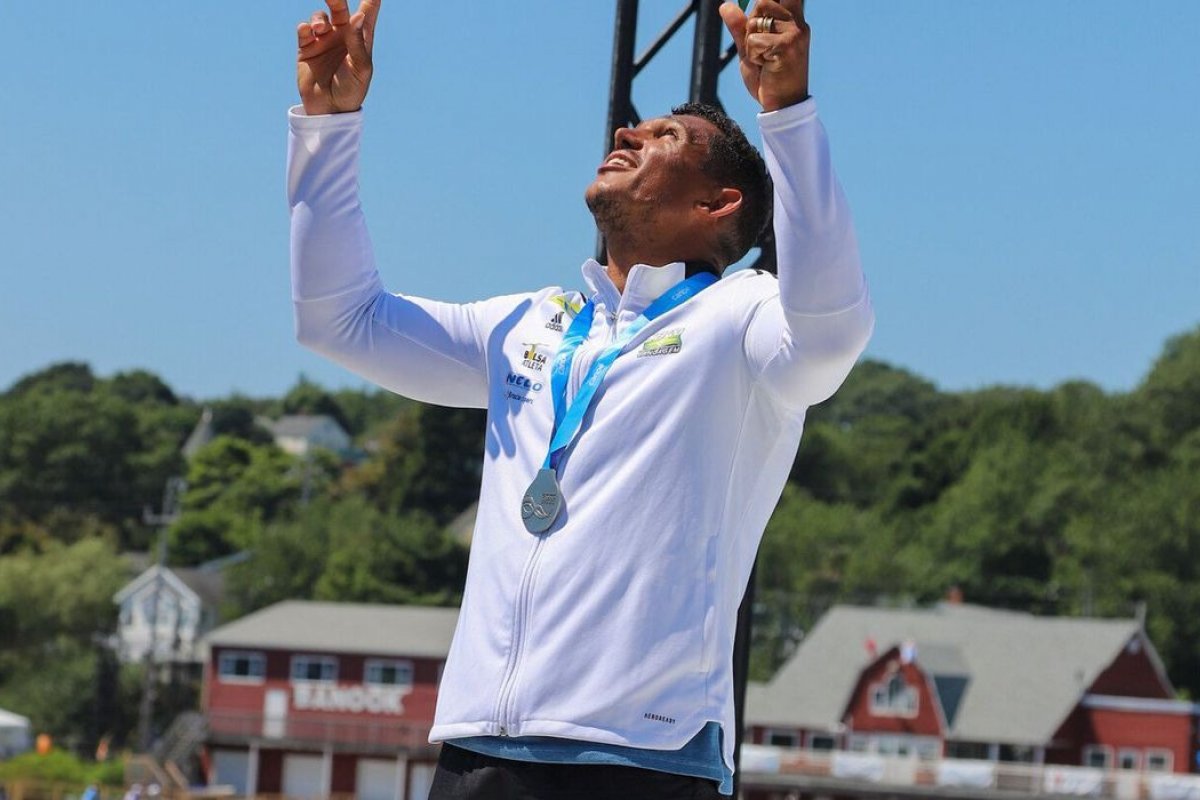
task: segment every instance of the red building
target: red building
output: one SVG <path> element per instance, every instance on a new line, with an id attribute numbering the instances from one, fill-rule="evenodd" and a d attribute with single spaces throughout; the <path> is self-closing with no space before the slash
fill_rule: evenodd
<path id="1" fill-rule="evenodd" d="M 432 722 L 439 680 L 458 614 L 450 609 L 288 601 L 271 606 L 211 632 L 205 640 L 208 647 L 202 704 L 208 723 L 206 750 L 209 784 L 233 785 L 238 794 L 280 794 L 295 798 L 355 795 L 362 800 L 425 800 L 438 751 L 426 741 Z"/>
<path id="2" fill-rule="evenodd" d="M 883 781 L 884 767 L 913 781 L 937 783 L 938 769 L 955 780 L 996 781 L 994 764 L 1032 765 L 1047 792 L 1058 782 L 1118 787 L 1195 771 L 1200 744 L 1196 728 L 1200 707 L 1179 699 L 1139 621 L 1041 617 L 947 602 L 933 609 L 834 608 L 819 622 L 769 684 L 750 686 L 747 709 L 748 742 L 829 755 L 819 766 L 832 776 L 840 769 L 849 776 Z M 903 759 L 911 759 L 911 770 L 895 768 Z"/>

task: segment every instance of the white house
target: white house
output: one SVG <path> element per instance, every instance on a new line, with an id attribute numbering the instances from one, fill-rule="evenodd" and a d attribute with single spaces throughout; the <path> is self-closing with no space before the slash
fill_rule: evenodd
<path id="1" fill-rule="evenodd" d="M 199 639 L 216 625 L 224 586 L 223 576 L 217 568 L 168 568 L 151 565 L 116 593 L 113 599 L 120 607 L 118 630 L 119 654 L 122 661 L 133 662 L 144 660 L 153 639 L 156 662 L 201 662 L 204 656 L 198 649 Z"/>
<path id="2" fill-rule="evenodd" d="M 350 437 L 337 421 L 327 415 L 287 415 L 273 421 L 265 418 L 258 418 L 258 423 L 271 432 L 276 445 L 289 454 L 303 457 L 316 448 L 325 449 L 338 454 L 345 454 L 351 449 L 352 441 Z"/>

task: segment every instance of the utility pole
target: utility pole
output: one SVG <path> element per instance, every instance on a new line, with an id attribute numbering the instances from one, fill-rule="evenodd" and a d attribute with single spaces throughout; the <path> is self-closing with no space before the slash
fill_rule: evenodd
<path id="1" fill-rule="evenodd" d="M 635 56 L 639 0 L 617 0 L 609 104 L 604 142 L 604 155 L 611 151 L 616 130 L 642 121 L 632 101 L 632 88 L 635 78 L 689 20 L 695 16 L 691 65 L 689 76 L 688 100 L 722 107 L 718 94 L 718 81 L 721 71 L 737 58 L 736 47 L 731 44 L 722 51 L 721 44 L 724 26 L 718 12 L 722 0 L 688 0 L 674 18 L 640 54 Z M 751 573 L 739 611 L 733 658 L 736 727 L 735 736 L 735 767 L 739 766 L 744 724 L 743 720 L 748 673 L 756 576 L 756 567 Z M 760 252 L 752 268 L 774 272 L 776 263 L 773 237 L 769 228 L 758 243 Z M 602 264 L 607 260 L 602 236 L 598 235 L 596 257 Z M 734 797 L 738 797 L 740 769 L 734 776 Z"/>
<path id="2" fill-rule="evenodd" d="M 157 555 L 152 606 L 148 622 L 150 629 L 149 641 L 145 656 L 142 694 L 139 712 L 139 739 L 141 752 L 149 752 L 153 744 L 153 714 L 158 687 L 156 659 L 160 608 L 164 582 L 164 574 L 167 555 L 167 532 L 170 525 L 178 518 L 186 483 L 182 477 L 171 477 L 167 481 L 164 491 L 161 510 L 157 513 L 148 507 L 143 510 L 143 522 L 158 529 Z"/>

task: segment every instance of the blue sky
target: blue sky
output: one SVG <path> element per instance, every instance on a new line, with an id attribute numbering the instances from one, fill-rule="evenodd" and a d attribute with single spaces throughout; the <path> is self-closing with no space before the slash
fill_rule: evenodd
<path id="1" fill-rule="evenodd" d="M 915 371 L 949 390 L 1001 383 L 1046 387 L 1075 377 L 1119 391 L 1137 384 L 1168 337 L 1200 324 L 1200 48 L 1200 2 L 1165 0 L 1133 6 L 1108 0 L 1006 3 L 810 0 L 814 33 L 812 84 L 855 215 L 879 321 L 869 355 Z M 315 6 L 290 0 L 207 7 L 165 2 L 123 13 L 82 0 L 63 0 L 52 8 L 9 15 L 0 135 L 0 386 L 57 360 L 87 360 L 101 375 L 139 366 L 157 372 L 179 391 L 197 397 L 280 394 L 302 373 L 327 385 L 360 386 L 363 382 L 297 347 L 292 338 L 283 171 L 286 109 L 294 100 L 294 28 Z M 602 155 L 614 3 L 440 5 L 383 2 L 363 159 L 363 195 L 382 271 L 392 290 L 458 301 L 558 284 L 580 287 L 578 266 L 592 251 L 595 235 L 581 195 Z M 639 77 L 634 100 L 645 116 L 685 99 L 690 27 Z M 643 0 L 640 43 L 658 32 L 685 0 Z M 732 68 L 723 77 L 721 98 L 752 129 L 754 109 Z"/>

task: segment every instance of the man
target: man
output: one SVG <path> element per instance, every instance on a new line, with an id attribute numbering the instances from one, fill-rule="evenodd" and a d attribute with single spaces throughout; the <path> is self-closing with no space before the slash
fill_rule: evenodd
<path id="1" fill-rule="evenodd" d="M 735 125 L 715 109 L 692 106 L 619 132 L 585 197 L 608 246 L 607 264 L 584 264 L 585 294 L 554 288 L 460 305 L 385 293 L 375 268 L 357 195 L 357 156 L 379 0 L 365 0 L 352 16 L 343 0 L 326 0 L 330 9 L 299 25 L 299 88 L 304 108 L 290 112 L 289 190 L 293 216 L 293 291 L 299 340 L 383 386 L 427 403 L 487 408 L 488 428 L 479 509 L 462 611 L 443 677 L 431 740 L 445 743 L 432 793 L 435 798 L 705 797 L 730 792 L 734 725 L 731 657 L 737 611 L 761 535 L 794 459 L 807 407 L 832 395 L 865 345 L 874 324 L 850 219 L 808 91 L 808 32 L 800 0 L 759 0 L 748 17 L 732 2 L 720 11 L 738 46 L 745 85 L 764 109 L 759 118 L 774 194 L 778 277 L 746 271 L 715 279 L 752 246 L 766 221 L 771 194 L 763 163 Z"/>

